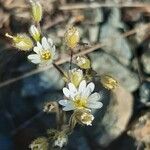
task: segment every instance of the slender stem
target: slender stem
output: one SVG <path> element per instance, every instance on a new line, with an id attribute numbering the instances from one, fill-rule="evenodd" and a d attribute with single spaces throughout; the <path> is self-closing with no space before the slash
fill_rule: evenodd
<path id="1" fill-rule="evenodd" d="M 48 66 L 38 69 L 40 68 L 36 69 L 35 69 L 20 76 L 9 79 L 4 81 L 0 83 L 0 88 L 4 87 L 20 80 L 28 77 L 39 73 L 49 69 L 53 66 L 51 65 L 49 66 Z M 92 47 L 85 50 L 83 50 L 74 55 L 73 57 L 82 56 L 86 54 L 90 53 L 96 50 L 105 46 L 105 43 L 99 43 L 97 44 Z M 66 57 L 64 57 L 57 61 L 56 61 L 55 65 L 56 64 L 58 65 L 63 64 L 70 61 L 70 59 L 67 55 Z M 123 37 L 127 37 L 129 36 L 137 33 L 138 28 L 135 28 L 135 29 L 128 31 L 122 34 Z M 145 28 L 150 28 L 150 23 L 149 23 L 145 25 Z M 107 39 L 109 39 L 108 37 Z"/>
<path id="2" fill-rule="evenodd" d="M 72 65 L 73 53 L 72 49 L 70 49 L 70 64 L 69 69 L 71 70 L 72 69 Z"/>
<path id="3" fill-rule="evenodd" d="M 66 77 L 66 76 L 63 70 L 55 63 L 53 63 L 53 66 L 58 70 L 61 75 Z"/>
<path id="4" fill-rule="evenodd" d="M 117 3 L 119 4 L 111 3 L 100 3 L 96 2 L 90 3 L 76 3 L 76 4 L 74 3 L 66 4 L 59 7 L 60 10 L 67 11 L 71 11 L 81 9 L 94 9 L 104 7 L 120 7 L 118 8 L 122 7 L 120 8 L 125 7 L 149 7 L 149 4 L 147 3 L 141 3 L 137 1 L 133 3 L 125 3 L 127 2 L 123 3 Z"/>
<path id="5" fill-rule="evenodd" d="M 60 130 L 61 130 L 62 123 L 61 118 L 61 109 L 60 111 L 59 107 L 57 102 L 57 108 L 56 117 L 57 129 Z"/>

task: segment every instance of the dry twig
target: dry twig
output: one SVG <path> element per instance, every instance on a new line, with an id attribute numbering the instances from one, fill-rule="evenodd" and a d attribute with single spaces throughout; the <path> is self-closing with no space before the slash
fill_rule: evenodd
<path id="1" fill-rule="evenodd" d="M 35 69 L 20 76 L 13 78 L 10 79 L 0 83 L 0 88 L 1 88 L 16 82 L 20 80 L 28 77 L 39 73 L 47 70 L 51 68 L 54 65 L 49 65 L 51 66 L 47 66 L 42 68 Z M 92 47 L 85 50 L 83 50 L 75 54 L 74 54 L 73 58 L 77 58 L 76 57 L 85 55 L 94 51 L 105 46 L 105 44 L 104 43 L 100 43 L 98 44 L 97 44 Z M 67 55 L 61 58 L 57 61 L 55 63 L 56 65 L 60 65 L 70 61 L 70 56 Z M 137 29 L 136 28 L 134 29 L 129 31 L 122 34 L 123 37 L 127 37 L 129 36 L 137 33 Z M 146 27 L 144 28 L 149 28 L 150 26 L 150 24 L 148 24 L 144 26 Z"/>
<path id="2" fill-rule="evenodd" d="M 120 7 L 118 8 L 123 7 L 148 7 L 146 8 L 150 7 L 150 5 L 147 3 L 133 2 L 135 3 L 122 3 L 118 4 L 112 3 L 100 3 L 95 2 L 91 3 L 79 3 L 73 4 L 75 3 L 69 4 L 67 4 L 59 7 L 60 10 L 65 10 L 69 11 L 67 10 L 83 9 L 93 9 L 103 7 Z"/>

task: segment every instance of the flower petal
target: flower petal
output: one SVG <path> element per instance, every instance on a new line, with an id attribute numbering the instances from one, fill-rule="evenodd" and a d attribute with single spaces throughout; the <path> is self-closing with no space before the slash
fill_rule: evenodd
<path id="1" fill-rule="evenodd" d="M 27 57 L 31 62 L 32 62 L 36 64 L 40 63 L 41 61 L 40 57 L 38 57 L 40 56 L 36 54 L 32 54 Z"/>
<path id="2" fill-rule="evenodd" d="M 65 100 L 60 100 L 59 103 L 60 105 L 65 106 L 68 104 L 69 100 L 63 99 Z"/>
<path id="3" fill-rule="evenodd" d="M 42 39 L 42 45 L 45 51 L 46 50 L 50 50 L 50 46 L 46 38 L 44 36 Z"/>
<path id="4" fill-rule="evenodd" d="M 68 105 L 64 107 L 63 110 L 66 111 L 70 111 L 75 109 L 76 108 L 72 105 Z"/>
<path id="5" fill-rule="evenodd" d="M 104 105 L 100 102 L 88 102 L 87 106 L 88 104 L 88 108 L 98 109 L 102 107 Z"/>
<path id="6" fill-rule="evenodd" d="M 43 49 L 42 45 L 38 42 L 37 43 L 37 47 L 38 47 L 41 52 Z"/>
<path id="7" fill-rule="evenodd" d="M 100 94 L 96 92 L 92 94 L 88 97 L 88 101 L 94 102 L 99 100 L 100 98 Z"/>
<path id="8" fill-rule="evenodd" d="M 79 93 L 81 93 L 85 90 L 86 86 L 86 81 L 85 80 L 81 81 L 81 82 L 79 86 Z"/>
<path id="9" fill-rule="evenodd" d="M 82 90 L 81 96 L 83 97 L 87 97 L 85 98 L 89 97 L 90 93 L 91 95 L 91 89 L 89 88 L 85 88 L 83 92 Z"/>
<path id="10" fill-rule="evenodd" d="M 88 88 L 90 88 L 90 91 L 93 92 L 95 87 L 94 83 L 92 82 L 88 84 L 87 87 Z"/>
<path id="11" fill-rule="evenodd" d="M 77 91 L 76 87 L 73 85 L 75 84 L 69 83 L 68 86 L 71 93 L 76 93 Z"/>
<path id="12" fill-rule="evenodd" d="M 39 54 L 42 49 L 41 49 L 37 46 L 35 46 L 33 50 L 35 53 Z"/>
<path id="13" fill-rule="evenodd" d="M 69 90 L 65 87 L 64 86 L 63 91 L 64 95 L 69 98 L 70 94 L 71 94 Z"/>

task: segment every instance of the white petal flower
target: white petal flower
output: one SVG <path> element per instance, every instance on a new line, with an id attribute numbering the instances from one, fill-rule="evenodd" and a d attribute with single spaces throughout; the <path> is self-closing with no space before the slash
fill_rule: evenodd
<path id="1" fill-rule="evenodd" d="M 92 94 L 92 93 L 94 90 L 95 86 L 93 82 L 86 84 L 86 82 L 84 79 L 80 84 L 78 88 L 75 87 L 74 84 L 70 83 L 68 84 L 68 88 L 66 87 L 63 88 L 63 92 L 67 99 L 63 100 L 60 100 L 59 103 L 60 105 L 64 106 L 63 110 L 67 111 L 71 110 L 82 109 L 88 108 L 86 109 L 97 109 L 102 107 L 103 105 L 102 103 L 98 101 L 100 98 L 100 94 L 96 92 Z"/>
<path id="2" fill-rule="evenodd" d="M 32 54 L 28 56 L 28 59 L 32 62 L 36 64 L 43 65 L 41 66 L 45 65 L 48 65 L 52 63 L 54 59 L 55 53 L 55 47 L 52 42 L 50 43 L 49 44 L 49 40 L 47 40 L 44 36 L 41 41 L 41 43 L 39 42 L 37 42 L 37 46 L 35 46 L 33 50 L 36 54 Z"/>

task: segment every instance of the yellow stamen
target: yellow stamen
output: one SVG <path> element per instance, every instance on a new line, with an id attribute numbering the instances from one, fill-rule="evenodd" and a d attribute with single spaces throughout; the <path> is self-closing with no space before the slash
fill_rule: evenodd
<path id="1" fill-rule="evenodd" d="M 87 102 L 86 98 L 82 98 L 79 96 L 77 96 L 74 101 L 74 103 L 75 107 L 80 109 L 85 108 L 86 108 L 87 104 Z"/>
<path id="2" fill-rule="evenodd" d="M 50 52 L 47 50 L 48 51 L 44 51 L 41 55 L 41 58 L 44 60 L 48 60 L 52 58 L 50 57 L 52 57 Z"/>

